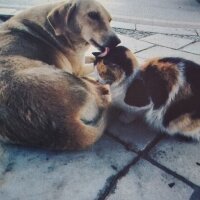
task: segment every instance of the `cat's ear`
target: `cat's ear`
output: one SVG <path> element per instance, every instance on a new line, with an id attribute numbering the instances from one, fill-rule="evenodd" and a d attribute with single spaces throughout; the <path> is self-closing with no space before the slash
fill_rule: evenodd
<path id="1" fill-rule="evenodd" d="M 128 88 L 126 94 L 124 101 L 127 104 L 131 106 L 140 107 L 142 107 L 148 105 L 150 102 L 148 94 L 143 81 L 142 79 L 135 79 Z"/>

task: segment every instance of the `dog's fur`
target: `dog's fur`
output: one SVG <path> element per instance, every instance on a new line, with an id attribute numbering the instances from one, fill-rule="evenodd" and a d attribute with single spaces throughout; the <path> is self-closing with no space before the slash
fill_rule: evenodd
<path id="1" fill-rule="evenodd" d="M 1 55 L 18 55 L 35 60 L 39 60 L 76 75 L 82 76 L 91 72 L 91 68 L 84 65 L 84 55 L 90 44 L 91 44 L 102 50 L 106 47 L 112 47 L 117 45 L 120 41 L 109 25 L 111 18 L 109 14 L 98 2 L 91 0 L 72 0 L 67 2 L 38 6 L 23 12 L 14 17 L 5 23 L 1 29 L 0 37 L 1 41 Z"/>
<path id="2" fill-rule="evenodd" d="M 148 123 L 158 129 L 172 135 L 179 133 L 179 134 L 199 140 L 200 138 L 200 65 L 197 64 L 191 61 L 180 58 L 171 57 L 151 59 L 141 66 L 139 66 L 133 53 L 125 47 L 120 46 L 113 49 L 105 58 L 97 58 L 96 65 L 101 83 L 102 82 L 111 84 L 111 92 L 114 105 L 121 108 L 124 112 L 120 118 L 124 120 L 124 121 L 132 119 L 141 114 L 143 115 Z"/>
<path id="3" fill-rule="evenodd" d="M 102 134 L 105 129 L 107 108 L 110 100 L 107 87 L 102 86 L 91 80 L 77 77 L 88 73 L 90 71 L 84 69 L 84 53 L 91 43 L 103 51 L 105 47 L 112 47 L 118 44 L 120 41 L 111 28 L 109 24 L 111 18 L 107 11 L 97 2 L 90 0 L 75 0 L 72 1 L 41 6 L 36 7 L 23 12 L 13 17 L 2 25 L 0 29 L 0 134 L 2 140 L 21 144 L 52 149 L 82 149 L 94 143 Z"/>

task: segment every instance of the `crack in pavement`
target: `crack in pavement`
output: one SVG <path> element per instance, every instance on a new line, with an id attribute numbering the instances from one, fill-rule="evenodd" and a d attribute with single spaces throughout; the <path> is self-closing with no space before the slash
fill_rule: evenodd
<path id="1" fill-rule="evenodd" d="M 97 200 L 106 200 L 112 192 L 114 192 L 116 188 L 118 181 L 122 178 L 129 172 L 130 168 L 134 165 L 141 159 L 143 159 L 149 162 L 156 167 L 160 169 L 166 173 L 176 178 L 186 184 L 194 190 L 194 192 L 191 197 L 190 200 L 199 200 L 200 198 L 200 186 L 197 185 L 190 181 L 184 177 L 169 169 L 156 161 L 149 156 L 148 154 L 151 150 L 153 148 L 163 139 L 167 137 L 166 135 L 162 134 L 155 137 L 149 145 L 142 151 L 138 152 L 131 148 L 130 145 L 118 138 L 119 137 L 114 136 L 108 132 L 107 133 L 108 137 L 109 136 L 117 142 L 124 146 L 127 151 L 131 151 L 138 154 L 139 155 L 135 158 L 129 163 L 121 170 L 115 175 L 111 177 L 108 179 L 105 187 L 99 194 L 97 198 Z"/>
<path id="2" fill-rule="evenodd" d="M 155 147 L 155 145 L 159 143 L 164 137 L 164 135 L 158 135 L 158 136 L 154 138 L 150 144 L 148 144 L 146 148 L 142 151 L 138 152 L 138 156 L 135 158 L 130 162 L 121 170 L 115 175 L 111 177 L 107 180 L 108 184 L 107 182 L 104 190 L 103 188 L 101 193 L 101 190 L 100 193 L 98 195 L 97 200 L 106 200 L 108 198 L 110 193 L 114 192 L 114 191 L 116 188 L 118 181 L 122 178 L 129 172 L 130 168 L 134 165 L 142 158 L 153 148 Z M 124 145 L 124 141 L 123 144 L 121 143 L 123 145 Z"/>
<path id="3" fill-rule="evenodd" d="M 189 186 L 193 189 L 195 190 L 199 188 L 199 186 L 190 181 L 184 177 L 171 170 L 163 165 L 154 160 L 150 157 L 147 155 L 148 156 L 144 156 L 143 159 L 147 160 L 149 162 L 153 165 L 160 169 L 168 174 L 169 174 L 181 181 Z"/>

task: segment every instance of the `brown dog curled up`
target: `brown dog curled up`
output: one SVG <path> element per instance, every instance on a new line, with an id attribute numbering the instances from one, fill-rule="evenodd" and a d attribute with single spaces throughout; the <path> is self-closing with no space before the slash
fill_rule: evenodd
<path id="1" fill-rule="evenodd" d="M 113 49 L 104 57 L 98 57 L 97 53 L 95 54 L 97 57 L 95 62 L 99 80 L 103 83 L 109 83 L 111 86 L 111 93 L 113 105 L 123 109 L 123 114 L 119 117 L 124 121 L 128 121 L 132 120 L 139 115 L 142 115 L 149 124 L 157 129 L 172 135 L 179 134 L 199 140 L 200 140 L 200 65 L 188 60 L 182 58 L 172 57 L 158 58 L 149 60 L 144 65 L 139 66 L 133 53 L 128 49 L 122 46 L 118 46 Z"/>
<path id="2" fill-rule="evenodd" d="M 110 26 L 111 17 L 104 7 L 98 2 L 91 0 L 70 0 L 67 1 L 34 7 L 18 14 L 3 24 L 0 29 L 0 139 L 6 142 L 56 150 L 73 149 L 80 149 L 88 147 L 98 140 L 103 133 L 105 129 L 107 121 L 107 108 L 110 102 L 109 88 L 83 77 L 91 71 L 90 66 L 85 66 L 84 59 L 84 54 L 91 44 L 101 50 L 103 55 L 107 53 L 108 49 L 117 45 L 120 41 Z"/>

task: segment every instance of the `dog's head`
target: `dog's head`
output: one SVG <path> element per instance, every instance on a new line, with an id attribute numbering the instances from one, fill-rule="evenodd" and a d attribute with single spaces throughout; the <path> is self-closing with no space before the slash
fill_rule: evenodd
<path id="1" fill-rule="evenodd" d="M 134 55 L 130 50 L 125 47 L 121 46 L 118 46 L 114 48 L 104 57 L 98 56 L 102 53 L 97 52 L 92 54 L 96 57 L 95 64 L 95 68 L 97 72 L 98 78 L 101 83 L 113 84 L 114 83 L 118 85 L 120 83 L 134 73 L 135 69 L 139 66 L 138 65 L 137 61 Z"/>
<path id="2" fill-rule="evenodd" d="M 96 47 L 105 54 L 112 48 L 116 46 L 120 43 L 120 40 L 114 32 L 110 26 L 111 17 L 104 7 L 96 1 L 92 0 L 70 0 L 69 2 L 61 4 L 56 8 L 52 11 L 51 11 L 47 17 L 49 21 L 53 27 L 57 36 L 63 35 L 67 32 L 71 32 L 71 34 L 75 35 L 77 39 L 81 40 L 81 39 L 92 45 Z"/>

